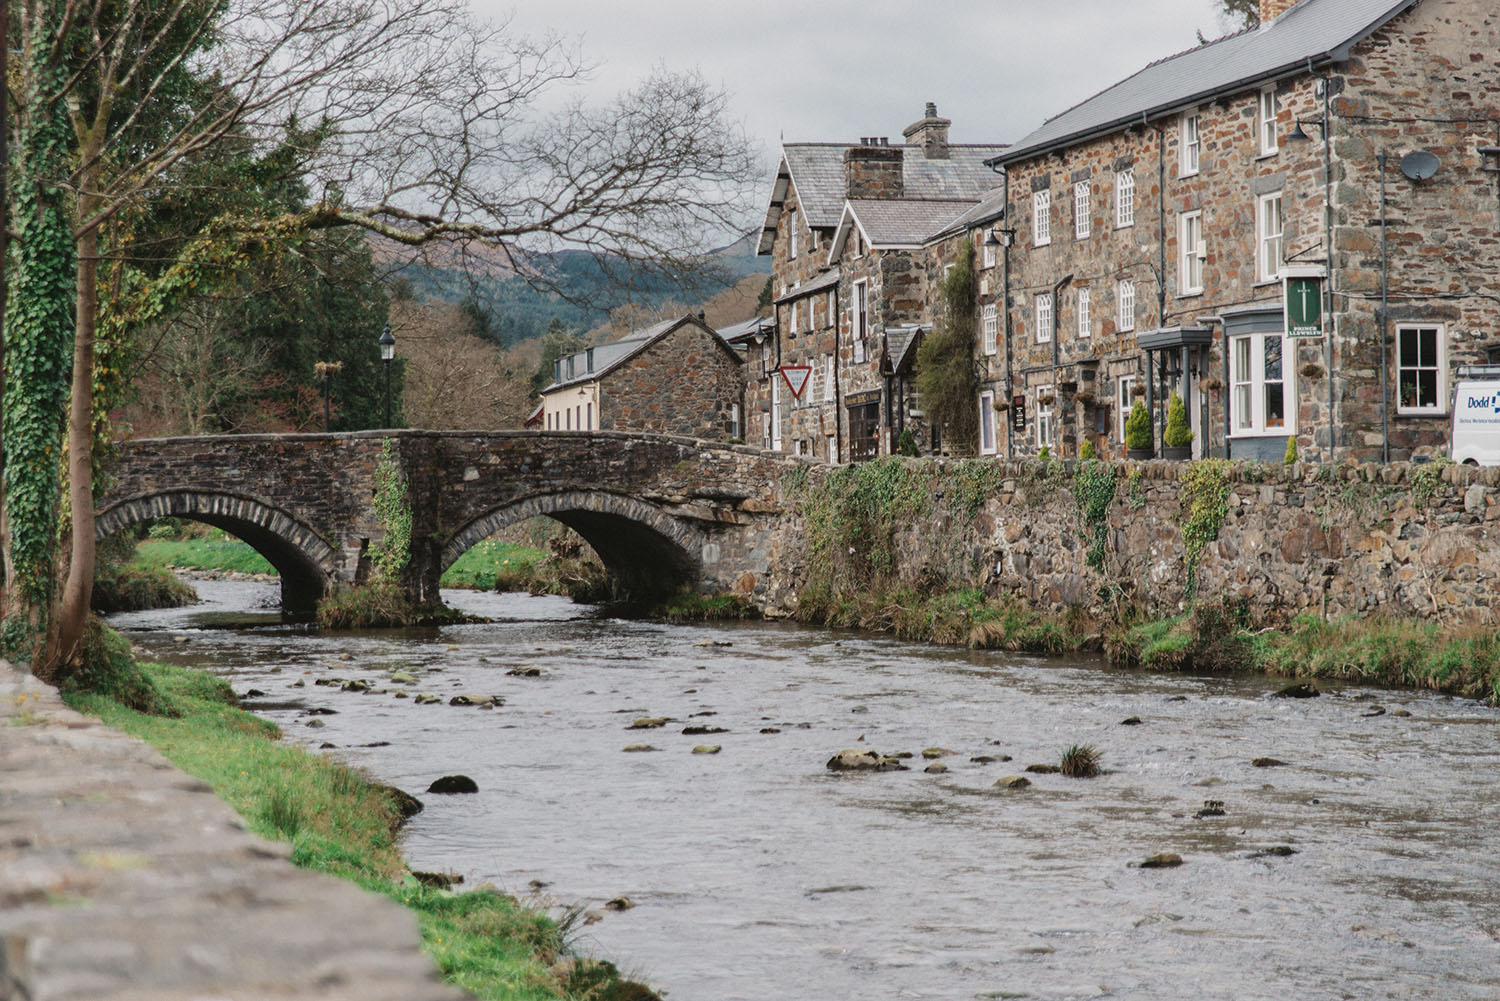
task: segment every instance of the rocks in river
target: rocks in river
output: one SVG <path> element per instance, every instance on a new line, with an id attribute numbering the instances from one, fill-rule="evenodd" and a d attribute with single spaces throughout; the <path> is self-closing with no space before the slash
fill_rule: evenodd
<path id="1" fill-rule="evenodd" d="M 1272 757 L 1257 757 L 1251 761 L 1252 766 L 1260 768 L 1287 766 L 1289 763 Z"/>
<path id="2" fill-rule="evenodd" d="M 760 728 L 759 732 L 763 734 L 778 734 L 782 732 L 780 728 L 772 726 Z"/>
<path id="3" fill-rule="evenodd" d="M 731 641 L 717 640 L 704 640 L 695 644 L 699 647 L 710 647 L 719 648 L 730 647 L 733 645 Z"/>
<path id="4" fill-rule="evenodd" d="M 415 870 L 410 870 L 413 877 L 420 883 L 426 886 L 442 889 L 447 889 L 454 885 L 464 883 L 464 877 L 460 874 L 448 872 L 431 872 Z"/>
<path id="5" fill-rule="evenodd" d="M 1183 859 L 1179 854 L 1167 852 L 1152 855 L 1137 863 L 1130 863 L 1134 867 L 1150 869 L 1176 867 L 1183 864 Z"/>
<path id="6" fill-rule="evenodd" d="M 417 678 L 413 675 L 407 672 L 401 671 L 395 671 L 390 676 L 390 681 L 399 684 L 417 684 Z"/>
<path id="7" fill-rule="evenodd" d="M 1121 721 L 1120 725 L 1129 726 L 1142 725 L 1143 721 L 1139 716 L 1131 716 Z"/>
<path id="8" fill-rule="evenodd" d="M 299 678 L 288 687 L 297 688 L 302 688 L 306 686 L 306 680 Z"/>
<path id="9" fill-rule="evenodd" d="M 393 693 L 393 697 L 397 699 L 405 699 L 409 697 L 407 692 L 403 689 L 398 689 Z"/>
<path id="10" fill-rule="evenodd" d="M 607 901 L 603 906 L 608 910 L 618 912 L 622 912 L 633 908 L 635 904 L 628 896 L 621 896 Z"/>
<path id="11" fill-rule="evenodd" d="M 1249 853 L 1246 857 L 1250 859 L 1272 857 L 1287 857 L 1297 854 L 1297 850 L 1288 845 L 1279 845 L 1268 848 L 1259 850 Z"/>
<path id="12" fill-rule="evenodd" d="M 340 678 L 329 677 L 327 678 L 319 678 L 314 681 L 315 686 L 336 687 L 341 685 L 344 679 Z"/>
<path id="13" fill-rule="evenodd" d="M 458 694 L 449 699 L 448 704 L 452 706 L 470 706 L 484 708 L 493 708 L 504 704 L 504 698 L 499 696 L 470 694 Z"/>
<path id="14" fill-rule="evenodd" d="M 399 816 L 402 822 L 423 811 L 424 806 L 419 799 L 394 786 L 376 783 L 372 787 L 384 794 Z"/>
<path id="15" fill-rule="evenodd" d="M 1054 774 L 1060 772 L 1060 767 L 1056 765 L 1045 763 L 1027 765 L 1024 771 L 1039 774 Z"/>
<path id="16" fill-rule="evenodd" d="M 1197 811 L 1194 815 L 1195 819 L 1200 819 L 1208 817 L 1221 817 L 1227 815 L 1224 806 L 1224 802 L 1219 800 L 1205 800 L 1203 808 Z"/>
<path id="17" fill-rule="evenodd" d="M 321 728 L 325 726 L 325 722 L 321 719 L 314 718 L 310 720 L 305 725 L 310 728 Z"/>
<path id="18" fill-rule="evenodd" d="M 427 791 L 436 794 L 470 794 L 478 792 L 478 787 L 474 780 L 464 775 L 456 774 L 442 777 L 432 782 Z"/>
<path id="19" fill-rule="evenodd" d="M 325 741 L 319 745 L 319 749 L 334 749 L 338 746 L 332 742 Z"/>
<path id="20" fill-rule="evenodd" d="M 265 696 L 265 692 L 261 690 L 253 688 L 249 688 L 239 697 L 246 699 L 261 697 Z"/>
<path id="21" fill-rule="evenodd" d="M 998 788 L 1010 790 L 1024 790 L 1032 785 L 1031 781 L 1025 777 L 1020 775 L 1010 775 L 998 779 L 993 785 L 994 788 Z"/>
<path id="22" fill-rule="evenodd" d="M 1394 717 L 1405 718 L 1409 718 L 1412 716 L 1411 712 L 1403 708 L 1397 708 L 1390 711 L 1390 715 Z"/>
<path id="23" fill-rule="evenodd" d="M 1365 718 L 1378 717 L 1386 714 L 1387 710 L 1382 706 L 1378 705 L 1372 705 L 1367 712 L 1361 713 L 1361 716 Z"/>
<path id="24" fill-rule="evenodd" d="M 544 676 L 545 673 L 542 668 L 531 665 L 523 665 L 512 668 L 506 672 L 507 676 L 531 678 L 538 678 Z"/>
<path id="25" fill-rule="evenodd" d="M 921 753 L 923 758 L 931 760 L 949 756 L 957 752 L 941 747 L 934 746 L 923 749 Z"/>
<path id="26" fill-rule="evenodd" d="M 633 744 L 623 747 L 622 751 L 628 753 L 654 752 L 660 749 L 648 744 Z"/>
<path id="27" fill-rule="evenodd" d="M 304 710 L 303 715 L 310 716 L 335 715 L 338 711 L 329 707 L 315 706 Z"/>
<path id="28" fill-rule="evenodd" d="M 701 725 L 689 725 L 682 730 L 683 735 L 709 735 L 729 732 L 727 728 L 715 726 Z"/>
<path id="29" fill-rule="evenodd" d="M 711 755 L 720 753 L 722 749 L 722 745 L 697 745 L 692 748 L 692 753 L 696 755 Z"/>
<path id="30" fill-rule="evenodd" d="M 415 704 L 423 705 L 432 704 L 440 704 L 442 701 L 441 697 L 430 693 L 419 693 L 414 699 Z"/>
<path id="31" fill-rule="evenodd" d="M 1301 682 L 1286 686 L 1271 695 L 1272 697 L 1301 699 L 1319 697 L 1322 693 L 1314 684 L 1306 682 Z"/>
<path id="32" fill-rule="evenodd" d="M 670 721 L 670 717 L 638 717 L 626 728 L 630 730 L 636 730 L 653 729 L 663 727 Z"/>
<path id="33" fill-rule="evenodd" d="M 997 762 L 1007 762 L 1012 760 L 1010 755 L 978 755 L 970 758 L 969 761 L 976 764 L 985 765 Z"/>
<path id="34" fill-rule="evenodd" d="M 947 765 L 940 761 L 935 761 L 925 767 L 924 772 L 930 774 L 941 774 L 945 773 L 949 770 Z"/>
<path id="35" fill-rule="evenodd" d="M 873 750 L 863 749 L 846 749 L 837 753 L 827 761 L 826 768 L 833 771 L 875 771 L 879 772 L 907 770 L 900 760 L 892 756 L 883 756 Z"/>

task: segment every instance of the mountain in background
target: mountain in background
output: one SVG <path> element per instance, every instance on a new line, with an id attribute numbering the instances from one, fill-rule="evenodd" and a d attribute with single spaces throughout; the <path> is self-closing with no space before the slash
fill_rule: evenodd
<path id="1" fill-rule="evenodd" d="M 488 336 L 509 347 L 540 336 L 556 318 L 569 330 L 582 333 L 608 324 L 611 311 L 627 304 L 651 310 L 670 302 L 689 304 L 706 302 L 752 275 L 770 275 L 770 257 L 755 255 L 755 233 L 708 254 L 712 273 L 688 284 L 664 274 L 636 272 L 622 278 L 619 259 L 600 261 L 593 253 L 572 250 L 530 257 L 527 263 L 551 278 L 568 296 L 534 289 L 508 266 L 479 257 L 468 269 L 459 264 L 413 263 L 399 269 L 397 275 L 415 297 L 476 304 L 488 320 Z"/>

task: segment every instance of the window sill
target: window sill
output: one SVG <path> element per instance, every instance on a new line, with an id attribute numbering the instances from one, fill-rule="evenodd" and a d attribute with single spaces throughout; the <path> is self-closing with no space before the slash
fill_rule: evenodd
<path id="1" fill-rule="evenodd" d="M 1229 438 L 1234 439 L 1263 438 L 1284 438 L 1296 434 L 1296 430 L 1282 427 L 1262 430 L 1240 429 L 1231 431 Z"/>
<path id="2" fill-rule="evenodd" d="M 1177 178 L 1179 180 L 1189 179 L 1200 175 L 1201 171 L 1199 170 L 1195 170 L 1187 173 L 1180 173 Z"/>
<path id="3" fill-rule="evenodd" d="M 1177 298 L 1182 299 L 1201 297 L 1204 293 L 1204 288 L 1195 288 L 1182 291 L 1177 294 Z"/>
<path id="4" fill-rule="evenodd" d="M 1267 278 L 1258 278 L 1253 282 L 1252 287 L 1257 288 L 1273 286 L 1281 283 L 1280 275 Z"/>
<path id="5" fill-rule="evenodd" d="M 1270 151 L 1260 150 L 1254 159 L 1257 161 L 1267 160 L 1275 157 L 1279 155 L 1279 147 Z"/>
<path id="6" fill-rule="evenodd" d="M 1446 419 L 1450 416 L 1447 410 L 1425 410 L 1403 409 L 1398 407 L 1395 416 L 1399 418 L 1428 419 L 1433 419 L 1437 418 Z"/>

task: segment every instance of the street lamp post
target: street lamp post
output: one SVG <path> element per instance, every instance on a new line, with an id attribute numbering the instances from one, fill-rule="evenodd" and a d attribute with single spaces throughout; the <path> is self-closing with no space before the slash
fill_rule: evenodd
<path id="1" fill-rule="evenodd" d="M 391 406 L 391 366 L 394 355 L 395 339 L 387 323 L 378 341 L 380 348 L 380 352 L 385 371 L 385 419 L 384 426 L 389 429 L 392 425 Z"/>

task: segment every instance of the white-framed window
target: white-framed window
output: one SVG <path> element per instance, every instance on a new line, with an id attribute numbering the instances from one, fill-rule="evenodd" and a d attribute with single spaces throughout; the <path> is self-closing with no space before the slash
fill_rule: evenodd
<path id="1" fill-rule="evenodd" d="M 795 300 L 790 305 L 789 331 L 793 336 L 798 332 L 799 324 L 799 314 L 800 300 Z"/>
<path id="2" fill-rule="evenodd" d="M 1201 293 L 1203 289 L 1203 258 L 1201 251 L 1203 242 L 1202 211 L 1181 213 L 1179 220 L 1179 249 L 1178 296 Z"/>
<path id="3" fill-rule="evenodd" d="M 1294 409 L 1291 405 L 1292 385 L 1288 375 L 1285 354 L 1286 339 L 1280 333 L 1258 333 L 1233 337 L 1230 341 L 1230 420 L 1233 433 L 1239 435 L 1281 435 L 1294 432 Z"/>
<path id="4" fill-rule="evenodd" d="M 1197 174 L 1200 169 L 1201 142 L 1200 137 L 1200 116 L 1195 112 L 1184 113 L 1181 119 L 1179 134 L 1180 143 L 1179 156 L 1179 176 L 1185 177 Z"/>
<path id="5" fill-rule="evenodd" d="M 1091 188 L 1089 180 L 1075 182 L 1073 203 L 1075 239 L 1081 240 L 1086 238 L 1090 235 L 1091 223 Z"/>
<path id="6" fill-rule="evenodd" d="M 1278 125 L 1277 120 L 1279 105 L 1274 85 L 1263 88 L 1259 93 L 1257 105 L 1257 142 L 1260 155 L 1270 155 L 1278 152 Z"/>
<path id="7" fill-rule="evenodd" d="M 1135 297 L 1135 284 L 1133 279 L 1120 279 L 1117 286 L 1117 323 L 1119 331 L 1125 332 L 1134 330 L 1136 321 Z"/>
<path id="8" fill-rule="evenodd" d="M 1077 337 L 1082 338 L 1088 338 L 1091 333 L 1091 296 L 1090 289 L 1086 286 L 1081 286 L 1077 292 Z"/>
<path id="9" fill-rule="evenodd" d="M 982 267 L 985 269 L 991 269 L 995 267 L 997 262 L 996 245 L 988 240 L 981 240 L 982 254 Z"/>
<path id="10" fill-rule="evenodd" d="M 836 383 L 835 370 L 835 356 L 832 352 L 824 357 L 823 390 L 823 402 L 831 402 L 835 401 L 835 387 Z"/>
<path id="11" fill-rule="evenodd" d="M 836 292 L 833 290 L 829 290 L 826 295 L 826 325 L 830 327 L 836 327 Z"/>
<path id="12" fill-rule="evenodd" d="M 593 417 L 593 404 L 591 401 L 585 404 L 585 430 L 594 430 Z"/>
<path id="13" fill-rule="evenodd" d="M 1041 190 L 1033 192 L 1033 226 L 1034 246 L 1041 246 L 1049 244 L 1051 240 L 1050 221 L 1050 190 Z"/>
<path id="14" fill-rule="evenodd" d="M 854 282 L 851 306 L 851 318 L 852 356 L 854 363 L 863 363 L 866 359 L 866 346 L 868 331 L 868 283 L 864 280 Z"/>
<path id="15" fill-rule="evenodd" d="M 1134 402 L 1132 390 L 1136 377 L 1130 374 L 1119 378 L 1117 384 L 1116 429 L 1117 441 L 1121 443 L 1125 442 L 1125 433 L 1126 421 Z"/>
<path id="16" fill-rule="evenodd" d="M 1116 228 L 1133 227 L 1134 219 L 1135 182 L 1133 169 L 1118 171 L 1115 175 L 1115 192 Z"/>
<path id="17" fill-rule="evenodd" d="M 1257 201 L 1256 213 L 1257 247 L 1256 277 L 1258 282 L 1269 282 L 1278 279 L 1282 260 L 1284 221 L 1282 192 L 1277 192 L 1260 196 Z"/>
<path id="18" fill-rule="evenodd" d="M 979 436 L 979 450 L 981 455 L 996 455 L 996 429 L 995 424 L 994 391 L 984 391 L 979 394 L 978 404 Z"/>
<path id="19" fill-rule="evenodd" d="M 770 449 L 778 451 L 782 450 L 781 389 L 782 376 L 779 371 L 773 374 L 771 388 L 771 411 L 769 416 L 770 428 Z"/>
<path id="20" fill-rule="evenodd" d="M 984 355 L 995 355 L 997 350 L 998 318 L 998 306 L 991 302 L 983 307 L 983 336 L 982 347 Z"/>
<path id="21" fill-rule="evenodd" d="M 1038 448 L 1045 445 L 1049 447 L 1055 445 L 1055 401 L 1054 388 L 1051 384 L 1036 387 L 1035 394 L 1035 418 L 1036 444 Z"/>
<path id="22" fill-rule="evenodd" d="M 839 460 L 837 438 L 837 434 L 831 433 L 826 436 L 826 457 L 829 464 L 834 465 L 838 464 Z"/>
<path id="23" fill-rule="evenodd" d="M 798 242 L 797 219 L 795 207 L 790 207 L 787 212 L 788 226 L 788 254 L 789 258 L 796 258 L 798 255 Z"/>
<path id="24" fill-rule="evenodd" d="M 1444 327 L 1439 324 L 1401 324 L 1396 327 L 1398 414 L 1438 414 L 1446 412 L 1446 391 L 1445 336 Z"/>
<path id="25" fill-rule="evenodd" d="M 1052 338 L 1052 298 L 1050 294 L 1042 294 L 1035 297 L 1036 343 L 1043 343 L 1050 342 Z"/>

